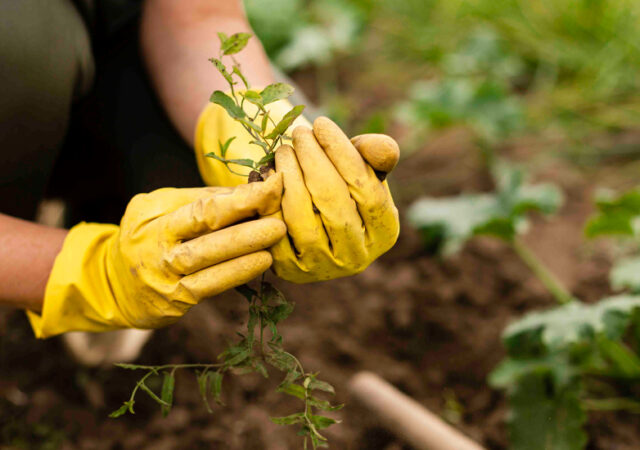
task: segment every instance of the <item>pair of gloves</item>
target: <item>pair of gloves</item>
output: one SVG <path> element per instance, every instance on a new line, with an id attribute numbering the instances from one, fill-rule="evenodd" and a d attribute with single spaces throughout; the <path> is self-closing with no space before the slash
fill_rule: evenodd
<path id="1" fill-rule="evenodd" d="M 280 278 L 298 283 L 326 280 L 360 272 L 395 243 L 399 232 L 398 215 L 386 183 L 381 181 L 360 154 L 366 144 L 381 154 L 398 151 L 394 140 L 384 135 L 365 135 L 350 141 L 335 123 L 324 117 L 318 118 L 312 126 L 302 117 L 292 126 L 293 146 L 283 145 L 276 152 L 276 171 L 263 182 L 246 183 L 247 178 L 233 174 L 220 162 L 204 156 L 208 152 L 218 152 L 218 142 L 236 136 L 225 157 L 260 159 L 262 151 L 249 143 L 251 137 L 220 107 L 210 103 L 199 118 L 195 142 L 196 158 L 205 183 L 216 187 L 190 188 L 166 188 L 135 196 L 129 204 L 119 226 L 103 224 L 82 223 L 71 229 L 55 262 L 47 284 L 42 313 L 27 312 L 36 336 L 42 338 L 70 331 L 105 331 L 122 328 L 158 328 L 174 322 L 198 302 L 251 280 L 271 267 Z M 276 120 L 291 108 L 287 101 L 272 104 L 271 114 Z"/>

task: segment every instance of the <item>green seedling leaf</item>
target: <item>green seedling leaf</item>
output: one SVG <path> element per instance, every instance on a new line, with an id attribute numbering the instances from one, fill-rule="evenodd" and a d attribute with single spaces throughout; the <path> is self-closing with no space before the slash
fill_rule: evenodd
<path id="1" fill-rule="evenodd" d="M 288 384 L 286 385 L 280 385 L 278 388 L 278 392 L 282 392 L 288 395 L 290 395 L 302 400 L 306 399 L 305 398 L 306 389 L 302 386 L 295 384 Z"/>
<path id="2" fill-rule="evenodd" d="M 223 107 L 232 118 L 239 120 L 244 119 L 246 116 L 244 110 L 239 106 L 236 103 L 230 96 L 221 91 L 217 90 L 210 96 L 210 101 Z"/>
<path id="3" fill-rule="evenodd" d="M 266 282 L 261 284 L 263 297 L 267 302 L 274 302 L 277 304 L 282 304 L 287 302 L 287 301 L 283 293 L 270 283 Z"/>
<path id="4" fill-rule="evenodd" d="M 252 35 L 249 33 L 244 33 L 236 33 L 227 38 L 224 42 L 221 42 L 221 50 L 224 55 L 230 55 L 235 54 L 241 51 L 247 44 Z"/>
<path id="5" fill-rule="evenodd" d="M 275 324 L 285 319 L 293 312 L 294 308 L 294 303 L 285 303 L 279 305 L 272 308 L 269 318 Z"/>
<path id="6" fill-rule="evenodd" d="M 286 380 L 282 382 L 284 384 L 291 383 L 297 379 L 298 375 L 296 372 L 289 372 L 290 371 L 295 369 L 296 364 L 294 359 L 289 355 L 281 350 L 272 348 L 273 351 L 269 353 L 265 356 L 267 363 L 280 370 L 284 372 L 288 372 Z M 289 377 L 290 373 L 292 378 L 291 380 Z"/>
<path id="7" fill-rule="evenodd" d="M 610 272 L 609 277 L 611 287 L 615 290 L 621 290 L 628 289 L 634 294 L 640 294 L 640 257 L 632 257 L 621 259 L 615 262 Z"/>
<path id="8" fill-rule="evenodd" d="M 269 114 L 266 110 L 265 112 L 263 112 L 261 123 L 261 131 L 262 133 L 266 133 L 269 118 Z"/>
<path id="9" fill-rule="evenodd" d="M 138 386 L 144 391 L 155 401 L 161 405 L 164 406 L 170 407 L 171 405 L 159 397 L 143 382 Z"/>
<path id="10" fill-rule="evenodd" d="M 503 335 L 504 340 L 510 354 L 517 354 L 525 349 L 546 349 L 550 351 L 567 349 L 570 345 L 582 342 L 593 342 L 596 336 L 600 334 L 612 340 L 617 340 L 621 338 L 629 323 L 631 315 L 640 305 L 640 296 L 621 295 L 607 298 L 595 304 L 585 304 L 574 302 L 546 311 L 529 313 L 521 319 L 507 327 Z"/>
<path id="11" fill-rule="evenodd" d="M 207 395 L 209 390 L 209 384 L 210 380 L 209 376 L 209 372 L 202 372 L 197 374 L 197 380 L 201 397 L 204 404 L 208 412 L 211 413 L 213 412 L 209 403 Z"/>
<path id="12" fill-rule="evenodd" d="M 304 105 L 299 105 L 292 108 L 282 119 L 266 137 L 268 139 L 275 139 L 286 132 L 286 131 L 296 118 L 301 115 L 305 107 Z"/>
<path id="13" fill-rule="evenodd" d="M 108 415 L 111 418 L 117 418 L 123 415 L 128 411 L 132 414 L 134 414 L 133 405 L 134 405 L 134 401 L 132 400 L 130 401 L 124 402 L 122 406 Z"/>
<path id="14" fill-rule="evenodd" d="M 224 158 L 226 157 L 226 154 L 231 143 L 236 137 L 232 135 L 223 145 L 221 141 L 219 141 L 219 145 L 220 153 L 221 157 Z"/>
<path id="15" fill-rule="evenodd" d="M 314 397 L 310 397 L 308 400 L 309 404 L 312 406 L 325 411 L 337 411 L 343 408 L 344 406 L 343 404 L 333 405 L 327 401 L 318 399 Z"/>
<path id="16" fill-rule="evenodd" d="M 329 417 L 318 415 L 311 415 L 310 418 L 315 427 L 319 429 L 323 429 L 335 424 L 340 422 L 336 420 Z"/>
<path id="17" fill-rule="evenodd" d="M 225 405 L 224 404 L 221 399 L 221 392 L 222 388 L 223 374 L 217 371 L 215 372 L 208 372 L 208 377 L 210 381 L 211 392 L 214 398 L 215 402 L 221 405 Z"/>
<path id="18" fill-rule="evenodd" d="M 264 142 L 260 141 L 257 141 L 253 140 L 255 141 L 250 141 L 250 144 L 258 145 L 259 146 L 266 152 L 269 150 L 269 145 Z M 258 164 L 256 165 L 260 166 L 263 158 L 258 162 Z"/>
<path id="19" fill-rule="evenodd" d="M 253 160 L 249 159 L 229 159 L 228 158 L 227 163 L 240 165 L 245 167 L 254 168 L 255 168 L 255 164 Z"/>
<path id="20" fill-rule="evenodd" d="M 114 365 L 117 367 L 130 370 L 150 370 L 149 366 L 140 365 L 125 363 L 115 363 Z"/>
<path id="21" fill-rule="evenodd" d="M 247 301 L 251 302 L 253 298 L 253 297 L 258 295 L 257 291 L 245 284 L 238 286 L 234 289 L 248 300 Z"/>
<path id="22" fill-rule="evenodd" d="M 251 307 L 249 313 L 249 319 L 247 325 L 248 334 L 247 339 L 247 345 L 250 349 L 255 341 L 255 336 L 254 334 L 255 328 L 258 323 L 260 319 L 259 314 L 255 310 L 255 308 Z"/>
<path id="23" fill-rule="evenodd" d="M 225 365 L 230 366 L 234 366 L 238 365 L 243 362 L 250 356 L 250 352 L 249 349 L 243 348 L 241 350 L 228 359 L 225 359 Z"/>
<path id="24" fill-rule="evenodd" d="M 233 79 L 232 75 L 227 71 L 225 66 L 219 59 L 215 58 L 210 58 L 209 61 L 213 63 L 213 64 L 220 73 L 231 86 L 235 85 L 236 83 Z"/>
<path id="25" fill-rule="evenodd" d="M 640 189 L 637 188 L 616 196 L 608 191 L 601 191 L 596 198 L 596 205 L 599 212 L 588 221 L 585 227 L 585 232 L 586 236 L 591 238 L 604 235 L 633 236 L 640 236 Z"/>
<path id="26" fill-rule="evenodd" d="M 162 410 L 162 414 L 165 418 L 167 416 L 171 408 L 173 401 L 173 395 L 175 384 L 175 378 L 173 373 L 167 372 L 164 375 L 162 388 L 161 391 L 161 399 L 168 405 L 163 405 L 161 409 Z"/>
<path id="27" fill-rule="evenodd" d="M 268 86 L 261 91 L 260 95 L 262 99 L 264 105 L 280 100 L 288 98 L 294 91 L 293 87 L 287 84 L 283 83 L 276 83 Z"/>
<path id="28" fill-rule="evenodd" d="M 263 105 L 263 100 L 260 93 L 257 92 L 252 90 L 248 90 L 240 94 L 241 95 L 250 102 L 256 105 L 261 106 Z"/>
<path id="29" fill-rule="evenodd" d="M 287 366 L 287 368 L 282 371 L 286 371 L 286 375 L 284 379 L 280 385 L 280 387 L 288 385 L 293 383 L 298 379 L 301 377 L 300 373 L 295 370 L 295 367 Z"/>
<path id="30" fill-rule="evenodd" d="M 266 165 L 274 161 L 275 157 L 275 152 L 274 154 L 273 152 L 268 154 L 263 157 L 258 161 L 257 166 L 262 167 L 260 166 Z"/>
<path id="31" fill-rule="evenodd" d="M 260 362 L 254 359 L 253 364 L 253 369 L 260 374 L 265 378 L 269 378 L 269 376 L 266 367 Z"/>
<path id="32" fill-rule="evenodd" d="M 309 435 L 310 439 L 312 442 L 313 449 L 320 448 L 328 448 L 328 443 L 327 443 L 325 438 L 321 436 L 316 433 L 317 434 L 311 434 Z"/>
<path id="33" fill-rule="evenodd" d="M 213 158 L 225 164 L 225 165 L 230 164 L 235 164 L 251 168 L 254 168 L 254 161 L 250 159 L 227 159 L 223 158 L 212 152 L 205 154 L 205 156 Z"/>
<path id="34" fill-rule="evenodd" d="M 319 380 L 313 376 L 309 384 L 309 389 L 314 390 L 319 390 L 331 393 L 331 394 L 335 394 L 335 391 L 332 385 L 326 382 Z"/>
<path id="35" fill-rule="evenodd" d="M 520 379 L 510 395 L 510 402 L 509 429 L 512 448 L 516 450 L 536 450 L 543 449 L 566 450 L 581 450 L 585 448 L 587 441 L 587 436 L 583 429 L 586 419 L 586 414 L 580 401 L 580 388 L 578 380 L 569 386 L 560 388 L 554 387 L 551 379 L 545 374 L 531 374 Z"/>
<path id="36" fill-rule="evenodd" d="M 222 32 L 217 32 L 217 34 L 219 38 L 221 46 L 223 46 L 228 39 L 228 35 L 226 33 Z"/>
<path id="37" fill-rule="evenodd" d="M 252 121 L 247 119 L 238 119 L 241 123 L 250 128 L 258 133 L 262 133 L 260 132 L 262 131 L 260 127 Z"/>
<path id="38" fill-rule="evenodd" d="M 280 425 L 291 425 L 299 423 L 304 423 L 305 419 L 304 413 L 296 413 L 288 416 L 280 417 L 272 417 L 270 418 L 273 423 Z"/>

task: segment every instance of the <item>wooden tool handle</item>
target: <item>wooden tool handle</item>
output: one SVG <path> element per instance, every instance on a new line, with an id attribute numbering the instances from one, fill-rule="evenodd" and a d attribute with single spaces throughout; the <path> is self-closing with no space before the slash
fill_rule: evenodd
<path id="1" fill-rule="evenodd" d="M 416 402 L 376 375 L 370 372 L 359 372 L 350 381 L 350 390 L 353 396 L 377 415 L 385 427 L 419 450 L 484 450 L 480 446 Z"/>

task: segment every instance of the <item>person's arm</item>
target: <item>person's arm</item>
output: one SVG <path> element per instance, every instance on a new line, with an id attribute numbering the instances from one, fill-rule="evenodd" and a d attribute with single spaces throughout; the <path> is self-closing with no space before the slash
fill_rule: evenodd
<path id="1" fill-rule="evenodd" d="M 214 1 L 210 0 L 147 0 L 144 5 L 141 28 L 141 46 L 148 72 L 162 103 L 172 122 L 185 140 L 192 145 L 198 116 L 208 102 L 209 97 L 214 90 L 228 90 L 227 84 L 207 59 L 218 56 L 220 45 L 217 32 L 224 32 L 230 35 L 237 32 L 251 32 L 241 0 Z M 265 53 L 258 39 L 251 39 L 247 47 L 235 57 L 252 85 L 265 86 L 274 82 L 274 76 Z"/>
<path id="2" fill-rule="evenodd" d="M 38 312 L 42 309 L 45 287 L 55 259 L 61 248 L 68 231 L 36 224 L 1 214 L 0 215 L 0 304 L 27 309 Z"/>

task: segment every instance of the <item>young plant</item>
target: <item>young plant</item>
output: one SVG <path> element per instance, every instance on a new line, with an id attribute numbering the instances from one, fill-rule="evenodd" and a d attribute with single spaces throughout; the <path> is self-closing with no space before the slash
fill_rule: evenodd
<path id="1" fill-rule="evenodd" d="M 518 236 L 528 229 L 527 212 L 535 211 L 548 215 L 553 214 L 563 203 L 563 193 L 554 185 L 549 183 L 529 184 L 524 170 L 502 161 L 491 158 L 490 163 L 495 186 L 495 192 L 461 195 L 456 197 L 440 198 L 423 197 L 413 203 L 408 212 L 408 220 L 421 234 L 426 247 L 434 253 L 451 254 L 458 251 L 465 242 L 475 236 L 486 235 L 498 238 L 508 243 L 561 304 L 571 301 L 572 297 L 547 268 L 521 240 Z"/>
<path id="2" fill-rule="evenodd" d="M 258 162 L 250 159 L 227 159 L 226 154 L 235 137 L 229 138 L 225 143 L 219 142 L 220 155 L 210 152 L 205 155 L 224 163 L 230 172 L 243 176 L 248 176 L 235 170 L 229 165 L 238 165 L 253 169 L 249 176 L 251 181 L 258 181 L 261 170 L 264 175 L 273 164 L 276 148 L 286 139 L 291 139 L 285 133 L 294 121 L 304 110 L 304 105 L 294 106 L 277 124 L 271 116 L 266 106 L 274 102 L 288 98 L 294 91 L 293 87 L 284 83 L 276 83 L 269 85 L 259 92 L 251 89 L 249 82 L 243 74 L 240 66 L 233 56 L 245 47 L 251 35 L 247 33 L 238 33 L 229 37 L 222 33 L 218 33 L 221 43 L 220 54 L 218 58 L 209 58 L 212 63 L 229 84 L 230 95 L 217 89 L 210 97 L 210 101 L 224 108 L 231 118 L 240 123 L 252 139 L 251 144 L 260 147 L 265 154 Z M 223 56 L 230 56 L 232 63 L 231 70 L 222 61 Z M 237 91 L 240 83 L 244 90 Z"/>
<path id="3" fill-rule="evenodd" d="M 492 235 L 509 243 L 561 305 L 549 310 L 529 313 L 506 328 L 502 337 L 509 356 L 489 375 L 489 382 L 493 387 L 507 390 L 510 404 L 509 427 L 512 447 L 517 450 L 548 448 L 563 450 L 582 450 L 589 441 L 584 429 L 588 410 L 623 410 L 640 413 L 640 400 L 633 395 L 632 385 L 640 380 L 640 296 L 624 294 L 603 299 L 594 304 L 585 304 L 576 299 L 516 236 L 526 228 L 525 211 L 533 210 L 549 213 L 558 208 L 561 198 L 559 191 L 551 185 L 531 185 L 524 183 L 523 172 L 500 163 L 493 171 L 496 187 L 493 193 L 467 195 L 449 199 L 421 199 L 410 208 L 409 219 L 420 231 L 431 250 L 450 253 L 458 250 L 465 241 L 477 235 Z M 598 200 L 599 214 L 590 220 L 585 229 L 587 236 L 614 235 L 635 239 L 636 251 L 640 232 L 640 189 L 615 197 L 609 195 Z M 627 288 L 634 294 L 640 285 L 640 276 L 635 269 L 640 261 L 634 256 L 614 265 L 610 278 L 614 288 Z"/>
<path id="4" fill-rule="evenodd" d="M 304 437 L 303 445 L 306 450 L 309 444 L 314 449 L 327 446 L 327 440 L 319 431 L 339 421 L 316 413 L 316 411 L 337 411 L 343 405 L 333 405 L 328 401 L 317 397 L 318 392 L 334 394 L 334 389 L 329 383 L 319 380 L 316 373 L 306 371 L 298 359 L 284 349 L 282 337 L 276 326 L 291 314 L 295 304 L 288 301 L 280 291 L 263 279 L 256 289 L 244 284 L 235 289 L 248 301 L 249 314 L 245 334 L 238 333 L 241 339 L 227 348 L 218 356 L 219 363 L 170 364 L 153 366 L 130 364 L 116 364 L 121 368 L 146 372 L 136 384 L 129 399 L 117 410 L 111 413 L 110 417 L 118 417 L 128 412 L 134 413 L 135 396 L 141 390 L 160 405 L 163 415 L 167 415 L 172 407 L 175 382 L 175 373 L 179 370 L 194 370 L 202 398 L 208 411 L 212 412 L 209 400 L 211 395 L 216 403 L 222 404 L 222 385 L 225 375 L 229 373 L 242 374 L 256 372 L 268 379 L 269 375 L 266 365 L 285 373 L 277 391 L 301 400 L 303 404 L 302 411 L 283 417 L 271 417 L 274 423 L 282 425 L 294 425 L 299 427 L 298 434 Z M 228 170 L 236 174 L 249 177 L 249 182 L 261 182 L 273 166 L 275 149 L 287 138 L 285 132 L 302 111 L 305 106 L 295 106 L 276 124 L 266 106 L 273 102 L 288 98 L 293 91 L 292 87 L 283 83 L 271 84 L 260 91 L 252 90 L 238 63 L 232 56 L 245 47 L 251 35 L 247 33 L 239 33 L 229 36 L 218 32 L 221 44 L 220 56 L 209 59 L 229 84 L 230 94 L 215 90 L 210 100 L 224 108 L 233 119 L 240 123 L 253 139 L 251 144 L 259 146 L 265 155 L 259 160 L 243 159 L 227 159 L 226 154 L 235 137 L 219 143 L 220 155 L 211 152 L 206 155 L 225 164 Z M 151 377 L 163 377 L 161 392 L 157 394 L 146 384 Z M 248 167 L 253 169 L 248 175 L 235 171 L 233 165 Z M 231 68 L 227 67 L 221 60 L 225 55 L 233 59 Z M 241 82 L 243 91 L 236 89 Z"/>

